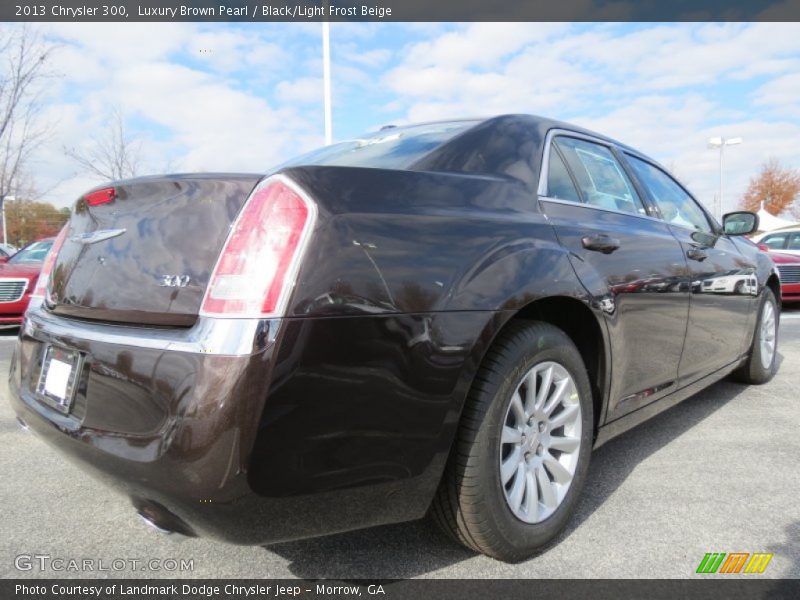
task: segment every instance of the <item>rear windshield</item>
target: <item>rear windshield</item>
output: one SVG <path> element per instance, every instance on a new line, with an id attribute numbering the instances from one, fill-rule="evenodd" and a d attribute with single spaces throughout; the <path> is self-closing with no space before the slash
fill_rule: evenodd
<path id="1" fill-rule="evenodd" d="M 305 165 L 318 165 L 402 169 L 407 168 L 430 152 L 460 133 L 474 126 L 478 121 L 462 121 L 389 128 L 354 139 L 335 143 L 292 159 L 277 168 Z"/>
<path id="2" fill-rule="evenodd" d="M 14 264 L 30 264 L 43 262 L 53 243 L 52 239 L 46 241 L 34 242 L 11 257 L 8 262 Z"/>

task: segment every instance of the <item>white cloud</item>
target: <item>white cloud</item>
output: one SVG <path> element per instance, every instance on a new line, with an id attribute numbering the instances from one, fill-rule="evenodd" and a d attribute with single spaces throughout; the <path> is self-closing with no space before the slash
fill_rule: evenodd
<path id="1" fill-rule="evenodd" d="M 732 203 L 764 160 L 773 155 L 789 164 L 800 165 L 800 101 L 800 23 L 726 23 L 634 25 L 592 24 L 475 23 L 466 25 L 334 23 L 332 27 L 335 124 L 337 133 L 350 127 L 342 119 L 395 123 L 516 112 L 534 113 L 570 120 L 608 134 L 637 147 L 675 169 L 698 195 L 709 202 L 717 189 L 717 154 L 705 146 L 710 135 L 743 136 L 746 143 L 730 149 L 726 161 L 727 197 Z M 49 87 L 51 106 L 43 116 L 54 124 L 53 137 L 32 163 L 43 190 L 58 185 L 48 198 L 64 206 L 94 182 L 75 172 L 75 165 L 62 153 L 62 146 L 84 144 L 104 131 L 110 107 L 121 107 L 132 130 L 140 127 L 150 169 L 262 170 L 322 141 L 320 23 L 280 25 L 164 24 L 48 24 L 44 30 L 60 44 L 51 69 L 58 75 Z M 625 3 L 615 3 L 612 10 L 625 10 Z"/>
<path id="2" fill-rule="evenodd" d="M 408 47 L 399 65 L 387 73 L 384 82 L 394 92 L 392 107 L 404 110 L 408 121 L 515 112 L 537 113 L 569 120 L 615 137 L 676 168 L 678 174 L 705 201 L 710 204 L 718 190 L 718 154 L 706 148 L 707 138 L 713 135 L 744 136 L 745 143 L 729 150 L 726 160 L 726 208 L 732 208 L 746 187 L 748 179 L 768 157 L 775 156 L 790 164 L 800 164 L 800 124 L 796 120 L 800 105 L 800 23 L 731 23 L 727 24 L 667 24 L 645 27 L 607 25 L 535 31 L 518 24 L 475 24 Z M 766 79 L 751 100 L 740 91 Z"/>
<path id="3" fill-rule="evenodd" d="M 774 79 L 766 83 L 757 90 L 755 94 L 754 101 L 757 105 L 774 107 L 789 116 L 800 117 L 800 72 L 794 72 Z"/>
<path id="4" fill-rule="evenodd" d="M 51 137 L 29 164 L 41 190 L 47 191 L 45 198 L 61 206 L 70 204 L 80 193 L 100 182 L 77 170 L 74 162 L 64 154 L 63 147 L 87 148 L 94 138 L 103 137 L 112 109 L 119 108 L 126 119 L 129 134 L 136 134 L 141 144 L 146 172 L 207 170 L 262 171 L 292 154 L 321 143 L 321 119 L 308 119 L 308 109 L 301 112 L 297 104 L 310 102 L 315 79 L 305 76 L 295 59 L 290 60 L 283 44 L 299 42 L 308 32 L 308 27 L 292 27 L 272 36 L 265 28 L 236 29 L 193 24 L 60 24 L 48 25 L 43 31 L 58 45 L 51 69 L 56 75 L 49 86 L 48 109 L 42 118 L 53 124 Z M 283 94 L 271 95 L 276 86 Z"/>

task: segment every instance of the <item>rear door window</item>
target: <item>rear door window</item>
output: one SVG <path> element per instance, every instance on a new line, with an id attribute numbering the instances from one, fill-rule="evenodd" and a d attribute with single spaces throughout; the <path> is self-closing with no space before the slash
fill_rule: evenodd
<path id="1" fill-rule="evenodd" d="M 786 248 L 790 250 L 800 250 L 800 234 L 794 232 L 790 237 Z"/>
<path id="2" fill-rule="evenodd" d="M 646 211 L 643 204 L 626 173 L 608 147 L 585 140 L 563 136 L 555 137 L 555 145 L 565 158 L 567 164 L 578 185 L 584 203 L 601 208 L 646 215 Z M 551 150 L 551 157 L 556 153 Z"/>
<path id="3" fill-rule="evenodd" d="M 632 156 L 628 155 L 629 162 L 641 184 L 648 190 L 664 219 L 672 224 L 707 233 L 712 233 L 710 224 L 704 212 L 692 197 L 676 182 L 662 170 L 649 163 Z"/>
<path id="4" fill-rule="evenodd" d="M 549 159 L 548 184 L 548 197 L 577 202 L 581 201 L 580 197 L 573 181 L 558 151 L 552 147 Z"/>

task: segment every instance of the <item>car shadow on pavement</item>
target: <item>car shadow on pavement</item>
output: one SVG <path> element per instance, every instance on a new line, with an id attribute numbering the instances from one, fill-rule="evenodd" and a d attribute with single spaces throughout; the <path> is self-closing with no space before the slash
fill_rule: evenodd
<path id="1" fill-rule="evenodd" d="M 795 521 L 786 527 L 786 541 L 781 543 L 775 543 L 763 551 L 773 553 L 775 557 L 788 558 L 790 562 L 789 568 L 786 572 L 792 576 L 800 571 L 800 527 L 800 521 Z M 790 598 L 795 597 L 796 587 L 792 586 L 789 579 L 782 579 L 775 582 L 775 586 L 765 594 L 765 597 L 776 598 Z"/>
<path id="2" fill-rule="evenodd" d="M 427 520 L 378 527 L 314 539 L 280 543 L 263 547 L 266 551 L 274 553 L 290 561 L 289 569 L 298 577 L 305 579 L 329 578 L 344 579 L 411 578 L 435 571 L 474 557 L 474 553 L 463 548 L 451 541 Z M 566 528 L 543 552 L 566 539 L 614 493 L 639 463 L 674 440 L 745 391 L 747 386 L 723 380 L 606 444 L 593 453 L 589 474 L 575 513 Z"/>
<path id="3" fill-rule="evenodd" d="M 574 515 L 563 532 L 553 543 L 557 544 L 566 538 L 582 524 L 625 480 L 638 464 L 676 439 L 747 390 L 748 386 L 724 379 L 605 444 L 593 453 L 586 483 Z M 779 352 L 777 360 L 782 360 Z"/>

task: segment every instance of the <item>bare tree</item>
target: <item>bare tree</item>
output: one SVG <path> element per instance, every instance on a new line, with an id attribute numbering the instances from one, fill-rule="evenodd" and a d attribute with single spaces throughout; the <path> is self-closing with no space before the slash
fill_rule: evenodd
<path id="1" fill-rule="evenodd" d="M 29 25 L 17 27 L 7 27 L 0 38 L 0 198 L 18 190 L 26 163 L 32 153 L 45 138 L 47 134 L 46 126 L 38 120 L 41 106 L 40 97 L 42 89 L 41 83 L 48 76 L 45 67 L 54 47 L 45 43 L 40 34 Z"/>
<path id="2" fill-rule="evenodd" d="M 762 165 L 758 174 L 751 179 L 748 187 L 740 203 L 741 207 L 746 210 L 758 211 L 763 202 L 764 208 L 773 215 L 778 215 L 791 206 L 800 193 L 800 170 L 785 167 L 775 158 L 771 158 Z"/>
<path id="3" fill-rule="evenodd" d="M 137 176 L 141 168 L 141 142 L 135 135 L 131 135 L 126 129 L 124 117 L 119 109 L 113 108 L 109 117 L 106 135 L 92 138 L 92 144 L 88 149 L 80 150 L 76 148 L 64 148 L 65 153 L 69 156 L 85 171 L 95 175 L 104 180 L 114 180 L 131 178 Z"/>

